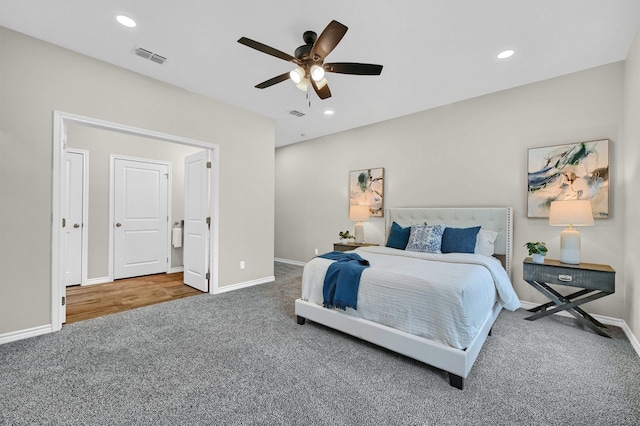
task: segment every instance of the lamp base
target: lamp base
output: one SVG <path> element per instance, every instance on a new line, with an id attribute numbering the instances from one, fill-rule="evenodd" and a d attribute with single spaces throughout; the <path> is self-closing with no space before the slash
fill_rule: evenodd
<path id="1" fill-rule="evenodd" d="M 560 244 L 561 248 L 560 261 L 567 264 L 578 264 L 581 262 L 580 245 L 580 234 L 574 227 L 568 227 L 561 234 L 561 240 Z"/>
<path id="2" fill-rule="evenodd" d="M 363 243 L 365 242 L 364 235 L 364 229 L 363 225 L 361 221 L 358 221 L 355 226 L 354 232 L 355 238 L 355 243 Z"/>

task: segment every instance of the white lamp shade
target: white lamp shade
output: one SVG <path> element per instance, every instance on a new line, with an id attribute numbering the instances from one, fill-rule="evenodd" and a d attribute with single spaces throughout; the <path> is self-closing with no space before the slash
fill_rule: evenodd
<path id="1" fill-rule="evenodd" d="M 363 205 L 351 205 L 349 213 L 349 220 L 354 221 L 365 221 L 369 220 L 369 206 Z"/>
<path id="2" fill-rule="evenodd" d="M 292 70 L 289 74 L 292 81 L 297 84 L 301 82 L 304 78 L 306 73 L 305 74 L 305 70 L 301 67 L 297 67 L 296 69 Z"/>
<path id="3" fill-rule="evenodd" d="M 593 226 L 594 222 L 591 204 L 590 200 L 563 200 L 561 201 L 553 201 L 550 206 L 549 225 L 554 226 Z"/>
<path id="4" fill-rule="evenodd" d="M 296 87 L 301 90 L 303 91 L 307 91 L 309 82 L 309 78 L 308 77 L 304 77 L 300 82 L 296 84 Z"/>
<path id="5" fill-rule="evenodd" d="M 328 83 L 327 79 L 325 78 L 320 79 L 322 80 L 316 81 L 316 86 L 319 90 L 325 87 Z"/>
<path id="6" fill-rule="evenodd" d="M 324 78 L 325 72 L 323 68 L 321 66 L 317 65 L 313 65 L 310 69 L 311 78 L 315 81 L 318 82 Z"/>

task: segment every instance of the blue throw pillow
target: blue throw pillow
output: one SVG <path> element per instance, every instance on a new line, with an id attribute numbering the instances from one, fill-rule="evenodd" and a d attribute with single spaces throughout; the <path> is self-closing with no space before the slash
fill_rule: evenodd
<path id="1" fill-rule="evenodd" d="M 394 221 L 390 230 L 388 239 L 386 245 L 388 247 L 404 250 L 406 248 L 409 238 L 411 230 L 411 227 L 404 228 L 399 225 Z"/>
<path id="2" fill-rule="evenodd" d="M 474 253 L 477 236 L 481 226 L 465 228 L 452 228 L 448 227 L 446 228 L 442 237 L 442 243 L 441 247 L 442 253 Z"/>

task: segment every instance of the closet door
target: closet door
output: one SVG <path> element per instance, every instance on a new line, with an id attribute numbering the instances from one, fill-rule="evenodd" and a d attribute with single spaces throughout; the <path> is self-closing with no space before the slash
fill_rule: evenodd
<path id="1" fill-rule="evenodd" d="M 209 212 L 209 151 L 202 151 L 185 158 L 184 219 L 184 248 L 183 252 L 184 270 L 184 283 L 204 292 L 208 291 L 209 280 L 208 276 L 209 252 L 209 226 L 208 222 Z"/>

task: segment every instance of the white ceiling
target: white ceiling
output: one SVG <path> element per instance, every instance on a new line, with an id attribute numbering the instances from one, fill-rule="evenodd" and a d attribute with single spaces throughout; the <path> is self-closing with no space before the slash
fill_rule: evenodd
<path id="1" fill-rule="evenodd" d="M 222 0 L 0 0 L 0 25 L 218 100 L 273 118 L 276 124 L 276 146 L 281 146 L 385 120 L 419 111 L 625 59 L 640 24 L 640 0 L 348 0 L 324 0 L 315 7 L 308 1 Z M 242 35 L 293 55 L 295 48 L 303 44 L 302 33 L 307 30 L 321 32 L 333 18 L 349 27 L 347 34 L 328 57 L 327 62 L 365 62 L 385 65 L 380 77 L 327 74 L 333 97 L 321 101 L 313 92 L 309 93 L 310 106 L 305 94 L 289 80 L 263 90 L 253 88 L 256 84 L 295 68 L 292 64 L 241 45 L 237 41 Z M 132 54 L 135 47 L 145 48 L 168 58 L 162 66 Z M 120 26 L 114 19 L 120 13 L 137 20 L 138 27 L 131 29 Z M 506 48 L 515 49 L 515 56 L 506 60 L 498 60 L 495 55 Z M 293 109 L 307 114 L 300 118 L 288 114 Z M 324 116 L 324 109 L 335 110 L 334 116 Z"/>

